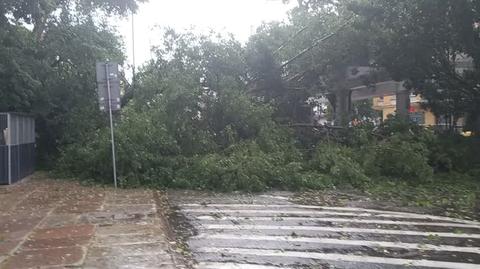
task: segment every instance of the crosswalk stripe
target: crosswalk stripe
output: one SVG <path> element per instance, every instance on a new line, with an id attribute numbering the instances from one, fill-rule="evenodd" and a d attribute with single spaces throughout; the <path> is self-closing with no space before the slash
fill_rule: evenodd
<path id="1" fill-rule="evenodd" d="M 201 228 L 209 230 L 277 230 L 306 231 L 332 232 L 355 233 L 379 234 L 402 235 L 427 236 L 434 236 L 452 238 L 473 238 L 478 239 L 480 238 L 480 234 L 451 233 L 443 232 L 431 232 L 411 231 L 399 230 L 377 229 L 352 228 L 346 227 L 334 227 L 312 226 L 292 226 L 270 225 L 228 225 L 206 224 L 200 224 Z"/>
<path id="2" fill-rule="evenodd" d="M 373 247 L 390 248 L 415 249 L 419 250 L 436 251 L 461 252 L 480 254 L 480 248 L 474 247 L 460 247 L 447 245 L 418 244 L 395 242 L 376 241 L 354 240 L 349 240 L 326 238 L 297 237 L 287 236 L 265 236 L 249 235 L 221 234 L 199 234 L 199 235 L 192 237 L 193 240 L 204 239 L 213 240 L 211 239 L 230 240 L 241 240 L 264 241 L 286 242 L 307 243 L 330 244 L 338 245 L 359 246 Z"/>
<path id="3" fill-rule="evenodd" d="M 265 205 L 261 204 L 201 204 L 189 203 L 179 205 L 185 209 L 183 210 L 193 210 L 186 207 L 201 207 L 206 210 L 210 210 L 216 207 L 216 210 L 222 210 L 217 207 L 249 208 L 282 208 L 305 209 L 316 209 L 336 211 L 342 211 L 340 212 L 350 211 L 356 213 L 361 212 L 365 212 L 379 214 L 385 214 L 407 216 L 405 217 L 412 218 L 431 219 L 455 222 L 466 223 L 480 226 L 480 222 L 473 221 L 467 220 L 463 220 L 454 218 L 420 214 L 404 212 L 391 211 L 360 208 L 350 207 L 333 207 L 317 206 L 309 205 L 287 204 L 280 204 L 276 205 L 268 204 Z M 310 212 L 324 212 L 322 211 L 307 211 Z M 236 211 L 243 209 L 233 210 Z M 259 210 L 252 210 L 255 211 L 261 211 Z"/>
<path id="4" fill-rule="evenodd" d="M 220 220 L 243 221 L 280 221 L 284 220 L 289 221 L 304 221 L 327 222 L 356 223 L 369 224 L 401 225 L 422 226 L 454 227 L 457 228 L 473 228 L 480 229 L 479 226 L 470 224 L 433 222 L 420 222 L 398 221 L 385 220 L 369 219 L 359 219 L 341 218 L 337 218 L 299 217 L 247 217 L 249 218 L 242 217 L 222 216 L 216 217 L 208 215 L 194 217 L 199 220 Z"/>
<path id="5" fill-rule="evenodd" d="M 318 211 L 310 210 L 290 210 L 286 211 L 272 210 L 261 210 L 239 209 L 216 209 L 202 208 L 186 209 L 186 208 L 181 210 L 187 213 L 194 213 L 227 214 L 237 213 L 250 214 L 273 214 L 276 216 L 280 217 L 283 215 L 290 215 L 308 216 L 312 215 L 316 216 L 333 215 L 340 215 L 345 212 Z M 369 213 L 352 213 L 352 215 L 358 217 L 362 216 L 366 216 L 388 218 L 409 219 L 432 220 L 436 220 L 438 219 L 427 216 L 417 215 L 399 215 L 383 214 L 373 215 Z"/>
<path id="6" fill-rule="evenodd" d="M 357 217 L 374 217 L 376 216 L 370 213 L 355 213 L 337 212 L 321 211 L 317 211 L 319 212 L 315 214 L 317 215 L 336 216 Z M 289 214 L 288 210 L 283 212 L 282 211 L 278 211 L 268 210 L 265 212 L 265 210 L 261 211 L 253 210 L 246 211 L 246 210 L 237 211 L 239 210 L 231 210 L 230 209 L 230 213 L 234 213 L 238 212 L 242 213 L 255 213 L 262 212 L 266 213 L 275 214 Z M 229 213 L 229 212 L 221 211 L 223 212 L 218 211 L 206 210 L 208 211 L 200 211 L 192 209 L 193 210 L 187 209 L 182 210 L 185 212 L 200 213 L 223 213 L 221 212 Z"/>
<path id="7" fill-rule="evenodd" d="M 278 269 L 281 267 L 262 265 L 249 264 L 241 263 L 230 263 L 210 262 L 203 262 L 198 264 L 195 268 L 200 269 Z M 283 266 L 280 268 L 285 269 L 293 269 L 290 267 L 283 267 Z"/>
<path id="8" fill-rule="evenodd" d="M 309 252 L 285 251 L 254 249 L 230 248 L 218 248 L 206 247 L 197 249 L 198 252 L 205 253 L 221 253 L 222 255 L 229 254 L 245 255 L 260 256 L 281 257 L 299 258 L 331 261 L 336 262 L 346 262 L 369 263 L 391 265 L 416 266 L 433 268 L 456 269 L 480 269 L 480 265 L 465 263 L 447 262 L 428 260 L 418 260 L 408 259 L 390 258 L 340 254 Z"/>

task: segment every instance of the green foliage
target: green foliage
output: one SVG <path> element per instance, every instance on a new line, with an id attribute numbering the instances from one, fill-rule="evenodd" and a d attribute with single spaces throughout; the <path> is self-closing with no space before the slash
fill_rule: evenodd
<path id="1" fill-rule="evenodd" d="M 412 139 L 417 140 L 429 139 L 426 137 L 433 135 L 433 133 L 421 126 L 411 121 L 407 118 L 389 115 L 387 120 L 383 121 L 379 127 L 376 131 L 376 135 L 380 136 L 384 138 L 397 135 L 403 136 L 407 139 L 412 140 Z"/>
<path id="2" fill-rule="evenodd" d="M 296 146 L 290 131 L 274 122 L 272 118 L 273 110 L 271 106 L 257 101 L 244 92 L 245 84 L 238 80 L 241 69 L 235 68 L 239 56 L 235 52 L 236 42 L 215 41 L 210 38 L 187 35 L 178 36 L 173 31 L 166 31 L 166 45 L 158 52 L 159 59 L 146 67 L 139 77 L 139 87 L 141 91 L 116 118 L 116 125 L 118 172 L 123 186 L 144 185 L 162 187 L 176 187 L 230 191 L 235 190 L 258 191 L 270 188 L 286 188 L 291 189 L 331 187 L 333 181 L 316 171 L 312 171 L 304 163 L 304 158 Z M 63 149 L 58 171 L 86 178 L 92 178 L 101 181 L 111 176 L 108 154 L 108 132 L 105 127 L 96 132 L 81 132 L 85 136 Z M 204 61 L 199 55 L 208 55 L 209 61 Z M 175 39 L 175 47 L 169 40 Z M 233 68 L 225 68 L 226 62 Z M 96 157 L 86 158 L 89 154 Z"/>
<path id="3" fill-rule="evenodd" d="M 358 187 L 363 185 L 370 180 L 365 174 L 360 164 L 355 161 L 354 154 L 351 149 L 347 148 L 347 147 L 335 144 L 318 144 L 316 150 L 316 151 L 310 163 L 311 168 L 314 170 L 331 177 L 333 182 L 337 184 L 349 184 Z"/>
<path id="4" fill-rule="evenodd" d="M 441 134 L 429 144 L 430 155 L 429 160 L 430 165 L 438 172 L 450 172 L 452 171 L 462 173 L 468 173 L 471 169 L 473 174 L 475 169 L 480 168 L 480 161 L 478 157 L 478 152 L 480 152 L 480 140 L 476 137 L 465 137 L 455 134 Z"/>
<path id="5" fill-rule="evenodd" d="M 296 159 L 294 145 L 287 145 L 289 137 L 281 137 L 285 133 L 273 124 L 261 127 L 258 134 L 252 137 L 244 136 L 245 130 L 236 128 L 233 121 L 225 122 L 224 135 L 217 139 L 209 129 L 197 129 L 197 133 L 179 131 L 175 125 L 168 127 L 173 118 L 167 109 L 161 107 L 139 112 L 130 107 L 122 112 L 121 121 L 116 128 L 118 163 L 118 170 L 123 186 L 133 186 L 142 185 L 162 187 L 182 187 L 230 191 L 240 189 L 248 191 L 257 191 L 276 186 L 278 176 L 288 171 L 284 166 Z M 100 132 L 87 137 L 84 146 L 73 144 L 65 149 L 59 162 L 59 170 L 74 175 L 86 178 L 94 178 L 101 181 L 111 176 L 110 166 L 108 129 L 104 128 Z M 245 125 L 255 126 L 255 117 L 243 118 Z M 209 142 L 202 144 L 193 141 L 198 140 Z M 197 144 L 194 148 L 185 141 Z M 199 138 L 198 133 L 206 134 L 203 138 Z M 238 109 L 244 109 L 249 107 L 238 107 Z M 225 117 L 234 116 L 227 113 Z M 204 124 L 198 124 L 199 128 Z"/>
<path id="6" fill-rule="evenodd" d="M 84 144 L 80 147 L 76 144 L 71 144 L 62 148 L 62 157 L 57 160 L 56 165 L 57 173 L 59 173 L 63 176 L 69 176 L 76 175 L 77 177 L 89 179 L 96 178 L 101 182 L 105 182 L 106 177 L 110 175 L 110 166 L 107 165 L 111 158 L 111 154 L 108 137 L 109 138 L 107 129 L 99 129 L 101 130 L 91 133 L 88 140 L 82 141 Z"/>
<path id="7" fill-rule="evenodd" d="M 385 66 L 394 78 L 408 80 L 410 86 L 420 89 L 436 112 L 457 117 L 459 112 L 478 113 L 478 74 L 474 72 L 455 73 L 452 59 L 461 54 L 470 55 L 478 66 L 478 30 L 471 25 L 478 17 L 478 5 L 473 1 L 394 1 L 378 0 L 354 1 L 302 1 L 292 10 L 289 23 L 273 23 L 262 25 L 245 47 L 233 38 L 217 35 L 203 36 L 166 30 L 163 37 L 164 43 L 153 49 L 157 58 L 142 67 L 133 93 L 126 85 L 123 111 L 115 116 L 119 178 L 122 186 L 177 187 L 229 191 L 237 190 L 258 191 L 273 188 L 296 190 L 306 188 L 318 189 L 340 186 L 368 187 L 373 180 L 394 181 L 401 185 L 427 185 L 434 177 L 433 172 L 448 172 L 453 177 L 459 173 L 458 180 L 478 178 L 480 166 L 477 156 L 479 149 L 478 140 L 460 137 L 443 137 L 401 118 L 393 118 L 376 127 L 368 122 L 377 116 L 369 101 L 354 104 L 357 119 L 367 119 L 359 125 L 338 132 L 322 142 L 317 139 L 302 139 L 282 123 L 310 122 L 310 108 L 306 104 L 307 99 L 337 89 L 339 80 L 344 80 L 345 66 L 373 64 Z M 39 153 L 44 160 L 57 162 L 58 173 L 107 183 L 111 177 L 109 132 L 106 117 L 99 112 L 96 104 L 94 63 L 98 60 L 109 59 L 121 62 L 124 58 L 119 37 L 106 26 L 96 24 L 92 14 L 126 14 L 137 9 L 135 0 L 53 1 L 7 1 L 0 3 L 0 109 L 34 113 L 37 118 Z M 23 27 L 21 22 L 32 23 L 33 31 Z M 473 199 L 470 193 L 464 200 L 467 205 Z M 297 140 L 305 140 L 303 148 Z M 335 36 L 320 42 L 326 36 Z"/>
<path id="8" fill-rule="evenodd" d="M 410 182 L 384 179 L 374 181 L 366 187 L 366 193 L 370 194 L 375 200 L 379 200 L 388 201 L 399 206 L 422 207 L 434 212 L 436 214 L 444 214 L 451 217 L 474 218 L 478 219 L 478 200 L 480 193 L 480 187 L 478 183 L 478 178 L 472 177 L 464 174 L 452 173 L 435 175 L 434 180 L 417 184 L 411 184 Z"/>
<path id="9" fill-rule="evenodd" d="M 373 147 L 368 155 L 365 166 L 368 173 L 374 176 L 382 176 L 394 179 L 400 179 L 411 182 L 421 182 L 428 181 L 432 178 L 433 170 L 428 163 L 428 150 L 424 144 L 418 142 L 406 141 L 400 136 L 393 136 Z"/>
<path id="10" fill-rule="evenodd" d="M 378 136 L 375 132 L 373 123 L 365 122 L 358 125 L 341 130 L 340 129 L 339 136 L 340 134 L 339 142 L 345 145 L 355 148 L 362 148 L 366 147 L 375 142 Z"/>
<path id="11" fill-rule="evenodd" d="M 228 191 L 238 190 L 259 191 L 271 188 L 296 190 L 307 188 L 320 189 L 338 186 L 351 186 L 364 189 L 373 179 L 382 178 L 419 184 L 432 179 L 432 166 L 439 165 L 454 167 L 450 153 L 439 154 L 438 139 L 432 132 L 401 118 L 391 118 L 378 127 L 366 122 L 339 132 L 329 143 L 318 143 L 312 154 L 302 154 L 302 149 L 296 142 L 292 131 L 275 122 L 275 104 L 266 104 L 247 94 L 248 86 L 245 82 L 243 57 L 235 40 L 193 35 L 189 32 L 182 36 L 168 29 L 165 34 L 165 44 L 157 49 L 157 59 L 144 67 L 138 78 L 137 91 L 128 104 L 116 118 L 116 125 L 118 172 L 122 186 L 145 186 L 202 189 Z M 95 132 L 87 125 L 63 150 L 58 166 L 60 171 L 85 178 L 92 178 L 101 182 L 111 177 L 108 130 L 104 127 Z M 105 119 L 99 118 L 97 125 L 107 126 Z M 85 119 L 73 117 L 77 125 Z M 89 115 L 85 110 L 80 115 Z"/>
<path id="12" fill-rule="evenodd" d="M 95 87 L 95 73 L 94 66 L 96 61 L 107 58 L 123 62 L 122 46 L 118 37 L 108 27 L 95 24 L 92 19 L 86 19 L 94 10 L 84 13 L 77 13 L 70 9 L 71 1 L 8 1 L 0 5 L 0 111 L 16 111 L 30 113 L 36 117 L 36 123 L 39 163 L 43 165 L 51 165 L 57 156 L 58 148 L 80 140 L 83 132 L 94 131 L 104 122 L 97 111 Z M 94 1 L 97 8 L 107 11 L 107 1 Z M 34 29 L 30 30 L 23 26 L 22 21 L 33 24 Z M 108 4 L 123 6 L 126 2 L 135 3 L 131 0 Z M 34 4 L 39 6 L 34 8 Z"/>
<path id="13" fill-rule="evenodd" d="M 406 80 L 409 86 L 428 100 L 427 106 L 438 115 L 452 116 L 457 119 L 462 115 L 466 114 L 476 119 L 480 113 L 478 105 L 480 99 L 478 83 L 480 83 L 478 65 L 480 61 L 480 29 L 478 25 L 480 13 L 480 5 L 478 1 L 464 0 L 411 0 L 401 1 L 379 0 L 357 1 L 350 7 L 359 17 L 359 27 L 363 28 L 370 40 L 372 51 L 372 57 L 378 65 L 387 68 L 391 76 L 396 80 Z M 457 65 L 456 60 L 473 60 L 474 70 L 468 70 L 456 69 Z M 479 130 L 480 126 L 477 121 L 475 131 Z"/>
<path id="14" fill-rule="evenodd" d="M 166 31 L 166 45 L 157 52 L 159 57 L 157 61 L 144 68 L 144 72 L 139 77 L 139 88 L 141 92 L 135 96 L 117 118 L 116 131 L 119 173 L 123 186 L 145 185 L 163 187 L 184 187 L 206 189 L 230 190 L 241 189 L 251 191 L 257 191 L 274 186 L 277 176 L 283 172 L 278 170 L 290 162 L 298 161 L 301 157 L 294 145 L 288 130 L 277 125 L 272 119 L 272 108 L 251 98 L 242 91 L 245 84 L 238 80 L 241 70 L 235 67 L 239 57 L 235 51 L 236 43 L 223 41 L 213 42 L 210 38 L 187 35 L 178 36 L 173 31 Z M 99 161 L 104 152 L 103 148 L 109 148 L 105 130 L 101 135 L 92 136 L 87 132 L 82 133 L 85 137 L 63 151 L 61 162 L 66 165 L 59 166 L 61 171 L 83 171 L 74 174 L 99 180 L 110 176 L 109 162 L 102 161 L 106 170 L 89 169 L 96 166 L 90 161 Z M 82 156 L 84 150 L 99 158 L 84 159 L 72 161 L 72 156 Z M 198 55 L 209 55 L 207 62 Z M 80 150 L 79 144 L 88 145 Z"/>
<path id="15" fill-rule="evenodd" d="M 262 151 L 256 143 L 248 142 L 232 146 L 224 152 L 211 154 L 192 158 L 191 164 L 186 166 L 179 170 L 175 179 L 177 186 L 204 189 L 228 191 L 238 190 L 253 191 L 260 191 L 266 188 L 269 181 L 273 179 L 275 167 L 276 166 L 272 157 Z"/>
<path id="16" fill-rule="evenodd" d="M 38 60 L 35 52 L 34 41 L 29 31 L 22 27 L 8 25 L 4 27 L 0 27 L 0 110 L 11 110 L 17 107 L 30 107 L 34 101 L 34 97 L 38 94 L 38 89 L 42 84 L 34 73 L 41 64 Z"/>
<path id="17" fill-rule="evenodd" d="M 352 103 L 353 118 L 356 119 L 361 122 L 365 123 L 369 123 L 376 122 L 382 116 L 382 112 L 373 108 L 373 103 L 372 99 L 365 99 L 367 100 L 356 101 Z"/>

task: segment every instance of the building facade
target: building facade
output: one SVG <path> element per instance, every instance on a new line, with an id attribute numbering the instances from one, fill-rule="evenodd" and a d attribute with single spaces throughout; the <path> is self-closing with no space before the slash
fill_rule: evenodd
<path id="1" fill-rule="evenodd" d="M 446 128 L 448 125 L 447 120 L 441 117 L 437 117 L 429 109 L 424 109 L 422 105 L 425 101 L 421 96 L 411 94 L 410 97 L 409 116 L 412 121 L 420 125 L 428 127 L 433 127 Z M 387 119 L 389 115 L 395 115 L 396 111 L 396 95 L 384 95 L 386 96 L 373 97 L 373 109 L 381 112 L 383 121 Z M 464 118 L 459 118 L 456 123 L 456 128 L 462 128 L 464 124 Z"/>

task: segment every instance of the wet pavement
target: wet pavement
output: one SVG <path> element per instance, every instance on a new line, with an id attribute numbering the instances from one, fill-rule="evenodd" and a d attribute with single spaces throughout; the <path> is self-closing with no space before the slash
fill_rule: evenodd
<path id="1" fill-rule="evenodd" d="M 350 268 L 355 269 L 388 268 L 423 268 L 480 269 L 480 223 L 472 221 L 422 214 L 354 207 L 340 207 L 291 203 L 291 193 L 275 193 L 260 195 L 219 195 L 177 191 L 169 193 L 169 200 L 176 213 L 172 214 L 171 221 L 177 229 L 177 233 L 191 253 L 195 268 L 201 269 L 230 268 L 270 269 L 281 268 Z"/>
<path id="2" fill-rule="evenodd" d="M 110 188 L 83 186 L 75 182 L 33 178 L 12 186 L 0 186 L 0 269 L 42 268 L 63 268 L 67 267 L 86 268 L 183 268 L 171 250 L 171 244 L 167 235 L 167 229 L 158 207 L 159 193 L 155 191 L 139 189 L 131 190 L 115 190 Z"/>

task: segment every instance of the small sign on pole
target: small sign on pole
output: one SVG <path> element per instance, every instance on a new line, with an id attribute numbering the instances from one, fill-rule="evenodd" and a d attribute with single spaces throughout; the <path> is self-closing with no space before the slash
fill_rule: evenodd
<path id="1" fill-rule="evenodd" d="M 120 99 L 120 82 L 118 74 L 118 64 L 110 62 L 98 62 L 96 65 L 97 87 L 100 109 L 102 111 L 108 111 L 109 115 L 111 135 L 112 158 L 114 183 L 115 188 L 117 188 L 116 161 L 115 143 L 114 134 L 114 129 L 112 111 L 120 110 L 121 106 Z"/>
<path id="2" fill-rule="evenodd" d="M 105 111 L 109 111 L 110 103 L 112 108 L 111 110 L 114 111 L 120 110 L 121 106 L 120 99 L 120 82 L 118 74 L 118 63 L 97 63 L 96 67 L 97 79 L 97 87 L 100 109 L 100 110 Z M 109 74 L 107 75 L 107 69 Z M 110 89 L 110 95 L 108 94 Z M 110 87 L 108 90 L 108 86 Z"/>

